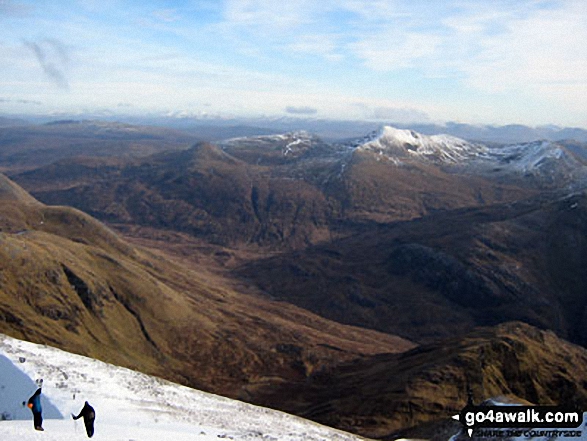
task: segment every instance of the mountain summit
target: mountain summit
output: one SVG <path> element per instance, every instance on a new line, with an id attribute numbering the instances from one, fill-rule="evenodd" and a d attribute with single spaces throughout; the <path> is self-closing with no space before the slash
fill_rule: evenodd
<path id="1" fill-rule="evenodd" d="M 380 154 L 384 154 L 398 162 L 403 158 L 424 158 L 433 162 L 442 163 L 458 163 L 464 160 L 485 156 L 489 150 L 485 145 L 471 143 L 462 139 L 447 135 L 439 135 L 427 136 L 411 130 L 406 130 L 385 126 L 369 140 L 358 147 L 359 150 L 372 151 Z"/>

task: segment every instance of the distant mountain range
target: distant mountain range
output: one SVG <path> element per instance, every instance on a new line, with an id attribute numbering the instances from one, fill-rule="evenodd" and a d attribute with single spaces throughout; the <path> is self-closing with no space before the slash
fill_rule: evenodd
<path id="1" fill-rule="evenodd" d="M 209 132 L 210 136 L 209 140 L 218 140 L 234 136 L 247 136 L 268 134 L 267 131 L 278 133 L 303 130 L 316 134 L 327 140 L 337 140 L 355 138 L 386 125 L 404 129 L 410 129 L 428 135 L 433 135 L 442 133 L 473 141 L 490 142 L 506 144 L 544 140 L 558 141 L 563 140 L 574 140 L 587 143 L 587 130 L 583 128 L 548 126 L 532 127 L 519 124 L 514 124 L 501 126 L 491 125 L 477 125 L 453 122 L 448 122 L 443 124 L 427 123 L 397 123 L 393 121 L 342 121 L 311 118 L 282 117 L 278 118 L 244 118 L 222 119 L 206 118 L 202 119 L 185 117 L 181 118 L 155 118 L 129 118 L 129 122 L 137 124 L 160 125 L 195 132 L 201 131 L 203 128 Z M 229 135 L 223 134 L 222 130 L 242 131 L 241 133 Z"/>
<path id="2" fill-rule="evenodd" d="M 503 146 L 490 146 L 445 135 L 428 136 L 412 131 L 386 127 L 370 135 L 351 141 L 329 143 L 314 135 L 304 132 L 234 138 L 214 144 L 204 142 L 155 155 L 132 156 L 122 149 L 116 159 L 95 157 L 73 157 L 11 176 L 46 203 L 73 205 L 103 220 L 172 229 L 192 234 L 222 245 L 254 244 L 262 246 L 297 248 L 353 233 L 372 224 L 412 219 L 441 210 L 511 202 L 545 192 L 564 192 L 579 190 L 586 185 L 587 147 L 577 143 L 543 141 Z M 27 161 L 27 150 L 23 147 L 18 153 L 21 161 Z M 38 160 L 37 150 L 33 149 L 32 163 Z"/>
<path id="3" fill-rule="evenodd" d="M 115 122 L 64 120 L 59 120 L 41 124 L 30 125 L 21 123 L 4 127 L 0 126 L 0 170 L 32 168 L 48 164 L 60 159 L 83 155 L 103 157 L 130 157 L 143 156 L 170 149 L 186 148 L 199 139 L 193 135 L 164 127 L 151 127 L 137 126 Z"/>
<path id="4" fill-rule="evenodd" d="M 472 141 L 506 144 L 547 140 L 551 141 L 572 140 L 587 142 L 587 129 L 574 127 L 562 127 L 551 125 L 534 127 L 518 124 L 502 125 L 504 126 L 460 123 L 456 122 L 436 123 L 400 123 L 380 120 L 376 121 L 331 120 L 315 118 L 283 117 L 232 118 L 184 116 L 180 114 L 176 116 L 128 116 L 100 114 L 78 114 L 76 115 L 36 115 L 0 116 L 0 128 L 36 124 L 43 124 L 59 121 L 83 121 L 98 120 L 116 123 L 123 122 L 139 126 L 148 126 L 167 127 L 195 134 L 202 140 L 216 141 L 239 136 L 255 136 L 303 130 L 316 134 L 329 141 L 338 141 L 344 139 L 353 139 L 376 130 L 382 126 L 387 125 L 403 129 L 413 130 L 426 135 L 446 134 Z"/>

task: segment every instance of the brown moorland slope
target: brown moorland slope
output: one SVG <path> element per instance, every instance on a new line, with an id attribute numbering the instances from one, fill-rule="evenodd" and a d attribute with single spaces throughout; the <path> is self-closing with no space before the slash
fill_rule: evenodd
<path id="1" fill-rule="evenodd" d="M 64 349 L 155 374 L 210 391 L 254 401 L 258 391 L 273 384 L 304 378 L 315 369 L 344 360 L 376 353 L 401 351 L 413 346 L 410 342 L 393 336 L 337 324 L 285 303 L 269 301 L 258 296 L 239 294 L 215 275 L 182 266 L 177 262 L 128 244 L 99 222 L 87 215 L 68 207 L 49 207 L 37 202 L 5 177 L 0 174 L 0 332 L 35 342 L 50 343 Z"/>
<path id="2" fill-rule="evenodd" d="M 467 402 L 467 384 L 472 389 L 474 402 L 478 404 L 490 398 L 504 396 L 520 401 L 543 405 L 557 404 L 587 408 L 587 349 L 563 341 L 550 331 L 543 331 L 519 322 L 510 322 L 496 327 L 476 329 L 463 337 L 421 346 L 402 354 L 384 354 L 345 363 L 330 369 L 319 370 L 305 382 L 298 384 L 288 384 L 277 390 L 273 398 L 279 403 L 279 397 L 286 394 L 292 398 L 286 405 L 286 410 L 297 413 L 319 422 L 375 438 L 396 439 L 400 437 L 427 439 L 438 434 L 439 424 L 459 412 Z"/>

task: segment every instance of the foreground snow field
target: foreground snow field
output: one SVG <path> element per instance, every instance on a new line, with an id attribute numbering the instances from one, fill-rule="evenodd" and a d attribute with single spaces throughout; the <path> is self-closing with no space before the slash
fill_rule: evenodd
<path id="1" fill-rule="evenodd" d="M 82 419 L 73 421 L 70 413 L 78 414 L 86 400 L 96 409 L 95 440 L 130 441 L 236 440 L 293 441 L 316 440 L 351 441 L 363 439 L 288 414 L 255 406 L 187 388 L 160 379 L 46 346 L 18 340 L 0 334 L 0 420 L 0 440 L 42 441 L 87 439 Z M 38 388 L 35 382 L 43 379 L 44 432 L 36 432 L 33 428 L 31 412 L 21 404 Z"/>

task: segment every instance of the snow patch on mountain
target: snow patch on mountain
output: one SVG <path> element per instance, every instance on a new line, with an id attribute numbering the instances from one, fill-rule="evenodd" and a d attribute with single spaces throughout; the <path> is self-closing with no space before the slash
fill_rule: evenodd
<path id="1" fill-rule="evenodd" d="M 541 141 L 531 143 L 510 145 L 500 148 L 495 148 L 491 150 L 491 156 L 497 163 L 508 165 L 522 172 L 526 172 L 537 169 L 545 165 L 550 160 L 562 160 L 566 156 L 561 147 L 556 144 L 549 141 Z"/>
<path id="2" fill-rule="evenodd" d="M 55 348 L 14 339 L 0 334 L 0 413 L 5 421 L 0 421 L 0 440 L 17 439 L 21 441 L 38 440 L 64 440 L 87 439 L 82 421 L 73 421 L 70 417 L 71 412 L 77 414 L 86 400 L 96 409 L 96 433 L 93 439 L 113 441 L 117 440 L 168 441 L 189 440 L 208 441 L 221 439 L 242 440 L 262 440 L 307 441 L 314 440 L 357 441 L 361 438 L 287 414 L 198 391 L 127 369 L 111 365 L 89 358 L 65 352 Z M 35 390 L 41 378 L 44 401 L 45 431 L 41 433 L 34 430 L 30 410 L 21 406 Z M 51 412 L 48 402 L 52 404 L 58 412 Z M 28 417 L 28 421 L 16 420 Z"/>
<path id="3" fill-rule="evenodd" d="M 296 131 L 283 134 L 269 135 L 265 135 L 250 137 L 241 137 L 229 139 L 220 144 L 225 148 L 229 147 L 238 148 L 256 147 L 254 148 L 280 149 L 282 154 L 286 156 L 305 151 L 315 143 L 319 139 L 305 131 Z"/>

